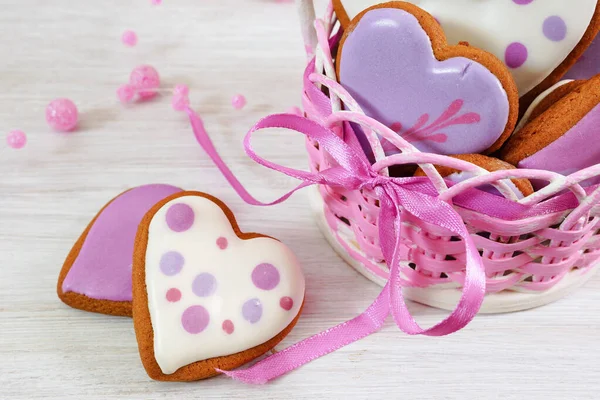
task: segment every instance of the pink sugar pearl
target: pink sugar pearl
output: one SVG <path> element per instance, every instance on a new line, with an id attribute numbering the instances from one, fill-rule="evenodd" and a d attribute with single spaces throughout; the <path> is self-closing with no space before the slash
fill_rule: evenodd
<path id="1" fill-rule="evenodd" d="M 27 139 L 26 135 L 23 131 L 19 130 L 14 130 L 10 132 L 9 132 L 6 138 L 6 143 L 7 141 L 8 146 L 14 149 L 20 149 L 24 147 L 27 141 Z"/>
<path id="2" fill-rule="evenodd" d="M 235 95 L 232 99 L 232 106 L 237 110 L 244 108 L 247 103 L 247 101 L 245 97 L 243 95 L 239 94 L 237 95 Z"/>
<path id="3" fill-rule="evenodd" d="M 126 45 L 127 46 L 132 47 L 136 45 L 138 40 L 137 36 L 135 32 L 131 30 L 126 30 L 122 35 L 122 43 Z"/>
<path id="4" fill-rule="evenodd" d="M 160 85 L 160 78 L 156 69 L 148 65 L 142 65 L 142 66 L 135 67 L 131 73 L 129 83 L 138 93 L 139 97 L 143 100 L 152 98 L 156 95 L 156 91 L 152 90 L 144 90 L 147 89 L 157 89 Z"/>
<path id="5" fill-rule="evenodd" d="M 76 127 L 78 120 L 78 111 L 76 105 L 71 100 L 64 98 L 56 99 L 50 102 L 46 108 L 46 120 L 49 126 L 55 130 L 61 132 L 67 132 L 71 131 Z"/>
<path id="6" fill-rule="evenodd" d="M 117 89 L 117 97 L 121 103 L 128 103 L 132 101 L 134 97 L 135 93 L 135 89 L 130 85 L 126 84 L 121 86 Z"/>

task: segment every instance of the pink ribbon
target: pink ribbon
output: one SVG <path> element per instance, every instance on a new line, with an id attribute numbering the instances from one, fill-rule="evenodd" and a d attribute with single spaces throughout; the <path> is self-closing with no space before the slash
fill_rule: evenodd
<path id="1" fill-rule="evenodd" d="M 241 198 L 250 205 L 267 206 L 283 202 L 299 189 L 315 184 L 335 186 L 351 190 L 369 189 L 375 191 L 380 201 L 379 228 L 380 245 L 390 271 L 390 278 L 378 297 L 364 312 L 355 318 L 306 339 L 268 357 L 248 368 L 234 371 L 219 371 L 237 380 L 251 384 L 263 384 L 318 358 L 365 337 L 379 330 L 390 313 L 399 328 L 407 334 L 416 335 L 440 336 L 450 334 L 466 326 L 477 314 L 484 299 L 486 288 L 486 277 L 481 257 L 460 216 L 452 206 L 438 198 L 438 194 L 429 179 L 424 177 L 392 178 L 379 175 L 371 166 L 355 136 L 349 135 L 343 140 L 332 131 L 313 121 L 296 115 L 287 114 L 271 115 L 261 120 L 249 131 L 244 140 L 245 152 L 257 163 L 302 181 L 296 188 L 278 199 L 269 203 L 260 202 L 246 190 L 220 157 L 208 135 L 199 116 L 188 107 L 186 111 L 190 119 L 196 139 Z M 422 220 L 447 230 L 463 240 L 466 250 L 466 273 L 462 296 L 455 310 L 443 321 L 428 329 L 421 328 L 409 313 L 401 291 L 404 282 L 401 278 L 400 259 L 400 227 L 404 213 L 409 213 Z M 316 142 L 340 165 L 315 173 L 296 170 L 273 163 L 257 155 L 251 145 L 252 135 L 257 131 L 266 128 L 284 128 L 304 134 L 308 138 Z M 577 207 L 579 203 L 573 193 L 567 192 L 531 206 L 526 206 L 477 189 L 470 189 L 453 198 L 453 203 L 458 207 L 506 220 L 516 220 L 567 211 Z M 595 188 L 585 188 L 589 195 Z"/>
<path id="2" fill-rule="evenodd" d="M 379 232 L 381 247 L 390 270 L 390 278 L 380 294 L 364 313 L 353 319 L 302 341 L 259 362 L 247 369 L 234 371 L 220 371 L 233 378 L 247 383 L 258 384 L 265 383 L 315 359 L 356 341 L 379 330 L 390 313 L 401 330 L 411 335 L 422 334 L 430 336 L 440 336 L 449 334 L 466 326 L 476 315 L 484 299 L 486 278 L 481 258 L 461 218 L 451 205 L 429 194 L 431 187 L 426 178 L 391 178 L 382 176 L 373 170 L 358 143 L 352 140 L 345 142 L 332 131 L 308 119 L 293 115 L 272 115 L 261 120 L 245 137 L 244 144 L 247 154 L 257 163 L 303 181 L 299 186 L 275 201 L 268 203 L 259 202 L 248 192 L 230 170 L 218 154 L 206 131 L 200 118 L 188 107 L 188 114 L 197 140 L 242 199 L 252 205 L 268 206 L 283 202 L 299 189 L 315 184 L 328 185 L 354 190 L 369 189 L 375 191 L 380 201 Z M 402 294 L 402 282 L 400 274 L 400 227 L 403 213 L 409 213 L 422 220 L 446 229 L 463 240 L 466 248 L 466 277 L 461 298 L 455 310 L 443 321 L 428 329 L 421 328 L 410 314 Z M 251 140 L 253 132 L 267 128 L 285 128 L 299 132 L 314 140 L 337 161 L 339 165 L 316 173 L 297 170 L 275 164 L 258 156 L 252 149 Z"/>

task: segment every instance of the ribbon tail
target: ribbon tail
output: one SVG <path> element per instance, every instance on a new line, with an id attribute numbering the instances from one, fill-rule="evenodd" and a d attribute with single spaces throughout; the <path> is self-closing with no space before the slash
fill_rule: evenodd
<path id="1" fill-rule="evenodd" d="M 258 200 L 249 193 L 226 164 L 217 151 L 205 128 L 202 120 L 199 115 L 188 106 L 184 109 L 188 115 L 194 135 L 197 141 L 206 153 L 212 160 L 217 167 L 239 196 L 248 204 L 258 206 L 268 206 L 278 204 L 283 202 L 293 195 L 297 191 L 314 183 L 305 181 L 294 189 L 276 200 L 268 203 L 262 202 Z"/>
<path id="2" fill-rule="evenodd" d="M 250 384 L 264 384 L 302 366 L 307 363 L 359 340 L 381 329 L 389 313 L 389 288 L 387 284 L 380 294 L 365 312 L 351 320 L 345 322 L 297 343 L 258 362 L 249 368 L 232 371 L 217 370 L 236 380 Z"/>
<path id="3" fill-rule="evenodd" d="M 476 316 L 483 302 L 486 290 L 486 276 L 482 260 L 474 243 L 461 218 L 451 205 L 435 197 L 403 189 L 397 186 L 388 186 L 384 191 L 386 196 L 381 196 L 382 204 L 382 211 L 389 209 L 396 209 L 400 203 L 405 211 L 426 222 L 443 228 L 458 236 L 464 241 L 466 249 L 466 273 L 462 296 L 454 311 L 444 320 L 431 328 L 425 329 L 421 328 L 411 315 L 402 294 L 402 289 L 400 261 L 395 251 L 386 243 L 390 241 L 385 230 L 392 230 L 385 218 L 380 218 L 383 223 L 381 233 L 382 249 L 387 260 L 391 260 L 389 286 L 390 284 L 390 309 L 395 322 L 402 331 L 412 335 L 423 334 L 429 336 L 441 336 L 450 334 L 463 328 Z"/>

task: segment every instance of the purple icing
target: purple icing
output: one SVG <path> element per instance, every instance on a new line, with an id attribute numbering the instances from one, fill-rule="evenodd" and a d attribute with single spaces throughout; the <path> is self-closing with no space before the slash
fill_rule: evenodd
<path id="1" fill-rule="evenodd" d="M 401 127 L 401 135 L 422 151 L 445 154 L 478 153 L 492 146 L 505 130 L 509 113 L 509 106 L 506 93 L 500 81 L 483 66 L 467 58 L 459 57 L 440 62 L 435 59 L 429 38 L 415 17 L 404 10 L 389 8 L 371 10 L 365 14 L 351 34 L 347 37 L 342 50 L 340 66 L 340 81 L 368 115 L 389 126 Z M 383 140 L 384 149 L 387 155 L 399 152 Z M 364 148 L 367 142 L 363 135 L 358 132 Z"/>
<path id="2" fill-rule="evenodd" d="M 199 305 L 195 305 L 190 307 L 186 309 L 182 315 L 181 320 L 182 326 L 188 333 L 192 334 L 196 334 L 200 333 L 205 330 L 208 325 L 210 321 L 210 314 L 204 307 Z"/>
<path id="3" fill-rule="evenodd" d="M 519 168 L 538 169 L 553 171 L 565 175 L 569 175 L 575 172 L 593 165 L 600 163 L 600 145 L 597 144 L 597 130 L 600 125 L 600 105 L 597 105 L 583 118 L 572 128 L 568 132 L 547 146 L 531 156 L 521 161 L 518 165 Z M 594 178 L 584 182 L 582 185 L 587 186 L 594 184 L 600 183 L 600 178 Z M 546 182 L 540 182 L 532 181 L 536 190 L 546 185 Z"/>
<path id="4" fill-rule="evenodd" d="M 253 324 L 257 322 L 261 319 L 263 310 L 262 305 L 259 299 L 255 298 L 245 302 L 242 307 L 242 314 L 245 320 Z"/>
<path id="5" fill-rule="evenodd" d="M 178 203 L 171 206 L 167 211 L 166 216 L 166 220 L 167 224 L 172 231 L 177 232 L 183 232 L 188 230 L 193 225 L 195 217 L 194 212 L 190 206 L 182 203 Z"/>
<path id="6" fill-rule="evenodd" d="M 161 257 L 159 265 L 162 273 L 168 276 L 173 276 L 179 273 L 183 267 L 185 260 L 183 256 L 179 252 L 171 251 L 166 253 Z"/>
<path id="7" fill-rule="evenodd" d="M 194 280 L 192 284 L 192 290 L 195 295 L 199 297 L 207 297 L 211 295 L 216 291 L 217 283 L 216 278 L 212 274 L 208 273 L 200 273 Z"/>
<path id="8" fill-rule="evenodd" d="M 252 281 L 255 286 L 260 289 L 265 290 L 272 290 L 279 284 L 280 280 L 280 275 L 276 267 L 271 264 L 267 263 L 263 263 L 255 267 L 251 275 Z"/>
<path id="9" fill-rule="evenodd" d="M 564 79 L 582 80 L 586 80 L 600 73 L 600 38 L 598 35 L 588 48 L 584 54 L 567 73 L 564 77 Z"/>
<path id="10" fill-rule="evenodd" d="M 116 301 L 132 301 L 132 283 L 131 268 L 134 242 L 138 227 L 144 215 L 158 202 L 171 195 L 183 190 L 169 185 L 155 184 L 134 188 L 120 195 L 109 204 L 100 214 L 89 231 L 77 257 L 63 282 L 62 288 L 63 292 L 75 292 L 94 299 Z"/>
<path id="11" fill-rule="evenodd" d="M 515 69 L 520 67 L 527 61 L 528 55 L 528 51 L 525 45 L 519 42 L 512 42 L 507 48 L 505 52 L 505 64 L 510 68 Z"/>
<path id="12" fill-rule="evenodd" d="M 559 16 L 550 16 L 544 21 L 543 26 L 543 33 L 549 40 L 557 42 L 564 40 L 566 36 L 567 32 L 567 28 L 566 24 L 563 19 Z"/>

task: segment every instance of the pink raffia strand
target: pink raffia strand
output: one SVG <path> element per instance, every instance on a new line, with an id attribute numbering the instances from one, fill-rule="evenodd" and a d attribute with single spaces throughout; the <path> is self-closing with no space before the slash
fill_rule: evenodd
<path id="1" fill-rule="evenodd" d="M 189 105 L 189 88 L 184 85 L 177 85 L 173 92 L 172 102 L 171 100 L 172 108 L 176 111 L 184 111 Z"/>

